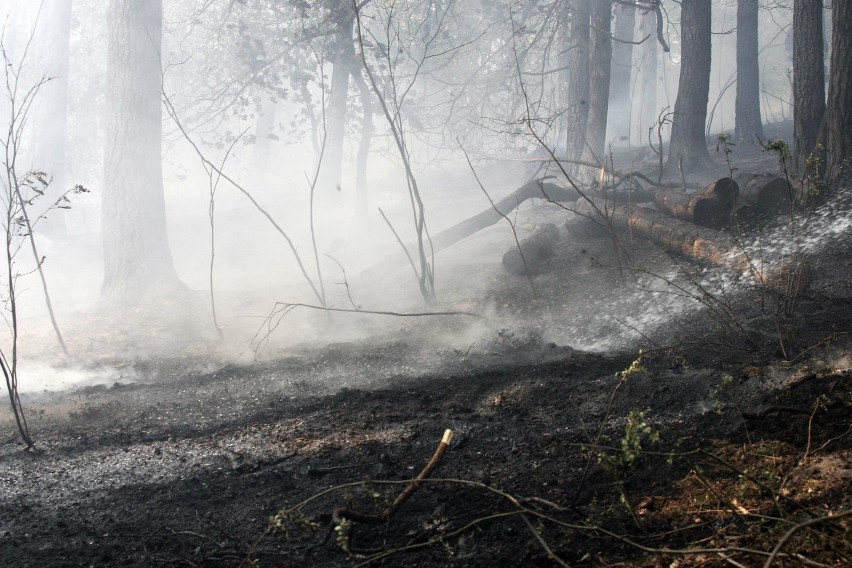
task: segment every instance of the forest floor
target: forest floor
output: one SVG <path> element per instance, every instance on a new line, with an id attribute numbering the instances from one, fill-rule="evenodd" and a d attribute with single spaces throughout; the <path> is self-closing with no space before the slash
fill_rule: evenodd
<path id="1" fill-rule="evenodd" d="M 852 440 L 849 433 L 852 398 L 852 246 L 847 229 L 809 249 L 814 278 L 810 289 L 797 297 L 777 297 L 751 284 L 700 280 L 715 273 L 673 258 L 644 241 L 629 243 L 630 263 L 617 265 L 607 236 L 563 244 L 531 294 L 529 281 L 502 273 L 498 260 L 468 260 L 447 268 L 459 284 L 447 287 L 447 307 L 489 314 L 473 336 L 467 318 L 406 318 L 371 339 L 297 348 L 248 364 L 221 363 L 190 344 L 154 356 L 91 361 L 90 366 L 123 366 L 125 377 L 71 390 L 24 396 L 35 449 L 26 451 L 18 442 L 8 412 L 0 419 L 0 566 L 362 566 L 661 566 L 848 565 L 852 559 Z M 392 504 L 429 462 L 447 428 L 454 437 L 436 467 L 401 506 Z M 473 294 L 462 278 L 473 271 L 487 283 Z M 830 212 L 835 220 L 852 219 L 850 207 L 836 206 Z M 336 523 L 354 511 L 381 518 Z M 534 218 L 565 213 L 533 211 Z"/>

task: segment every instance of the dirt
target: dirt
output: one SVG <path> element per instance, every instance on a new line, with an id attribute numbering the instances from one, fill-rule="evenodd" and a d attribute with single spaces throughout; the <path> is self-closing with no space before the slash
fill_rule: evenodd
<path id="1" fill-rule="evenodd" d="M 448 291 L 451 307 L 493 314 L 468 343 L 470 321 L 407 319 L 371 339 L 274 352 L 261 362 L 235 364 L 208 356 L 193 343 L 164 355 L 121 359 L 122 373 L 105 383 L 23 397 L 36 448 L 24 450 L 6 413 L 0 455 L 0 566 L 331 566 L 335 565 L 426 566 L 694 566 L 763 564 L 781 542 L 775 565 L 842 565 L 850 561 L 852 450 L 849 419 L 852 402 L 852 324 L 849 241 L 829 242 L 812 258 L 817 276 L 810 290 L 796 299 L 771 297 L 752 285 L 720 299 L 717 289 L 703 289 L 715 302 L 687 297 L 684 304 L 669 303 L 648 291 L 648 273 L 685 267 L 648 243 L 632 242 L 628 268 L 616 264 L 607 238 L 564 244 L 531 293 L 528 281 L 501 273 L 498 260 L 476 268 L 489 284 L 473 298 L 463 283 Z M 426 480 L 397 508 L 391 504 L 428 463 L 448 428 L 454 433 L 448 450 Z M 340 522 L 340 508 L 386 517 L 382 523 Z M 91 358 L 89 368 L 116 367 L 117 361 Z M 707 273 L 702 267 L 689 265 L 679 276 Z M 446 271 L 471 272 L 469 263 Z"/>

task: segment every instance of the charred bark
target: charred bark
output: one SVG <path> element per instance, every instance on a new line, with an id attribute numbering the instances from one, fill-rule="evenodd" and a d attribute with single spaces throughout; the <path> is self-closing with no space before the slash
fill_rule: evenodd
<path id="1" fill-rule="evenodd" d="M 705 137 L 705 125 L 709 93 L 709 85 L 711 61 L 711 2 L 704 0 L 683 0 L 681 6 L 681 57 L 679 83 L 672 124 L 668 158 L 668 168 L 674 171 L 682 165 L 684 172 L 690 172 L 712 165 Z"/>
<path id="2" fill-rule="evenodd" d="M 568 15 L 566 46 L 568 65 L 568 73 L 566 95 L 566 109 L 565 118 L 567 126 L 566 157 L 570 160 L 580 159 L 584 153 L 589 112 L 590 81 L 588 61 L 589 57 L 591 0 L 573 0 L 566 5 L 570 8 Z M 571 175 L 576 175 L 579 166 L 570 163 L 567 171 Z"/>
<path id="3" fill-rule="evenodd" d="M 793 85 L 794 107 L 794 168 L 800 173 L 805 170 L 807 157 L 814 151 L 818 140 L 820 127 L 825 113 L 825 105 L 822 0 L 795 0 L 793 16 Z"/>
<path id="4" fill-rule="evenodd" d="M 739 190 L 736 182 L 729 178 L 721 178 L 706 187 L 701 193 L 691 194 L 673 190 L 657 192 L 655 202 L 659 209 L 679 219 L 689 221 L 701 226 L 717 229 L 722 229 L 731 223 L 733 211 Z"/>
<path id="5" fill-rule="evenodd" d="M 590 85 L 589 114 L 586 137 L 588 157 L 593 161 L 606 165 L 606 136 L 612 60 L 613 51 L 611 30 L 612 12 L 612 0 L 594 0 L 591 22 L 590 59 L 589 63 L 590 73 Z"/>
<path id="6" fill-rule="evenodd" d="M 828 182 L 836 184 L 848 180 L 852 177 L 852 114 L 852 35 L 849 31 L 849 25 L 852 20 L 852 0 L 833 0 L 833 22 L 831 68 L 829 87 L 827 115 L 827 153 L 826 170 Z"/>

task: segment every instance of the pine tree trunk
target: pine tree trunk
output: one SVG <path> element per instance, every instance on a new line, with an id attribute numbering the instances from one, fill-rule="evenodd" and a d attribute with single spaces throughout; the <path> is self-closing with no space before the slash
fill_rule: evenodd
<path id="1" fill-rule="evenodd" d="M 736 119 L 734 141 L 738 144 L 754 144 L 756 137 L 763 138 L 763 133 L 760 109 L 759 74 L 758 55 L 758 15 L 759 9 L 758 0 L 738 0 L 737 15 L 737 43 L 736 52 L 737 74 L 736 97 L 735 107 Z"/>
<path id="2" fill-rule="evenodd" d="M 637 145 L 643 145 L 647 143 L 648 130 L 654 125 L 660 111 L 657 105 L 657 84 L 658 42 L 652 38 L 656 31 L 656 18 L 654 13 L 650 11 L 642 15 L 639 28 L 641 37 L 652 36 L 643 45 L 639 61 L 641 82 L 640 87 L 640 97 L 636 121 L 637 129 L 634 139 Z"/>
<path id="3" fill-rule="evenodd" d="M 567 160 L 580 160 L 584 153 L 589 112 L 590 83 L 589 68 L 590 19 L 591 7 L 590 0 L 572 0 L 568 5 L 570 9 L 566 43 L 568 70 L 565 117 L 567 126 L 566 155 Z M 568 174 L 576 175 L 578 167 L 569 163 Z"/>
<path id="4" fill-rule="evenodd" d="M 852 38 L 849 31 L 849 25 L 852 20 L 852 0 L 833 0 L 833 24 L 831 62 L 827 115 L 827 177 L 829 182 L 834 183 L 849 181 L 852 176 Z"/>
<path id="5" fill-rule="evenodd" d="M 102 209 L 102 220 L 104 252 L 104 277 L 102 291 L 104 298 L 117 304 L 128 305 L 151 293 L 168 293 L 184 289 L 175 272 L 168 242 L 162 173 L 162 149 L 161 70 L 159 56 L 162 31 L 162 0 L 110 0 L 108 7 L 108 52 L 104 179 Z"/>
<path id="6" fill-rule="evenodd" d="M 631 111 L 630 104 L 631 86 L 631 74 L 633 67 L 633 45 L 636 9 L 625 5 L 615 4 L 615 22 L 612 47 L 611 84 L 609 101 L 608 136 L 617 138 L 622 143 L 626 145 L 630 133 Z"/>
<path id="7" fill-rule="evenodd" d="M 676 172 L 682 162 L 683 172 L 691 172 L 712 165 L 705 137 L 705 125 L 709 93 L 709 85 L 711 62 L 711 3 L 706 0 L 683 0 L 681 6 L 681 55 L 679 85 L 672 122 L 671 135 L 668 158 L 668 169 Z"/>
<path id="8" fill-rule="evenodd" d="M 587 160 L 606 164 L 606 135 L 612 59 L 613 51 L 611 30 L 612 14 L 612 0 L 594 0 L 591 21 L 590 62 L 590 81 L 589 114 L 586 137 L 587 143 L 585 156 Z M 595 175 L 600 172 L 596 169 L 589 173 Z"/>
<path id="9" fill-rule="evenodd" d="M 796 170 L 801 173 L 806 165 L 806 159 L 816 147 L 820 128 L 825 112 L 822 0 L 795 0 L 793 18 L 793 85 L 794 107 L 794 162 Z"/>

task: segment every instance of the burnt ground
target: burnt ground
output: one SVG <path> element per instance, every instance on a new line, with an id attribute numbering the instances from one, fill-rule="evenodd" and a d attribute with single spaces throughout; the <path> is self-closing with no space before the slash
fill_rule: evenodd
<path id="1" fill-rule="evenodd" d="M 849 416 L 852 405 L 852 321 L 848 232 L 812 256 L 815 278 L 810 290 L 795 299 L 771 296 L 754 286 L 724 293 L 702 288 L 693 310 L 664 310 L 665 324 L 642 328 L 639 316 L 612 324 L 626 337 L 600 354 L 571 349 L 569 328 L 584 327 L 592 344 L 614 331 L 595 322 L 604 318 L 604 305 L 647 312 L 664 300 L 640 300 L 650 293 L 635 271 L 607 268 L 607 238 L 565 245 L 537 283 L 533 300 L 524 279 L 511 279 L 494 266 L 476 268 L 492 278 L 484 293 L 465 299 L 463 287 L 455 291 L 455 308 L 523 314 L 534 324 L 494 325 L 472 342 L 464 342 L 459 319 L 430 324 L 411 318 L 368 342 L 345 342 L 278 353 L 258 363 L 221 363 L 193 349 L 121 361 L 130 379 L 24 397 L 36 449 L 26 451 L 18 442 L 8 415 L 2 415 L 4 437 L 0 445 L 0 566 L 234 566 L 255 563 L 260 566 L 499 566 L 616 565 L 643 566 L 788 565 L 841 566 L 850 563 L 852 451 Z M 452 443 L 426 481 L 398 508 L 391 503 L 430 460 L 446 428 L 454 432 Z M 672 260 L 645 242 L 631 250 L 643 274 Z M 334 522 L 338 508 L 386 517 L 378 522 Z M 551 309 L 567 295 L 580 305 L 566 311 Z M 603 282 L 631 293 L 603 292 Z"/>

